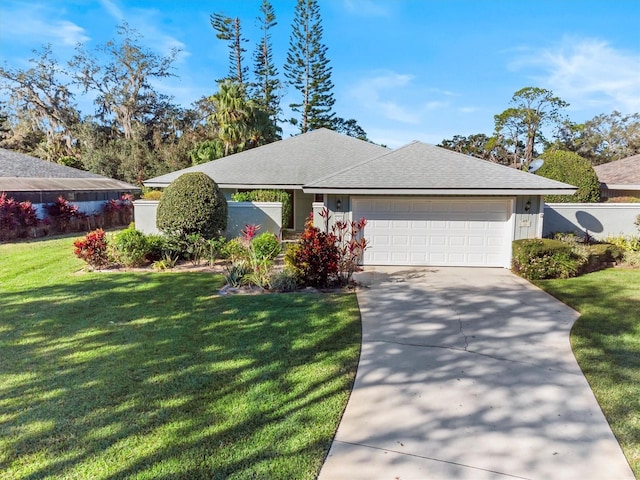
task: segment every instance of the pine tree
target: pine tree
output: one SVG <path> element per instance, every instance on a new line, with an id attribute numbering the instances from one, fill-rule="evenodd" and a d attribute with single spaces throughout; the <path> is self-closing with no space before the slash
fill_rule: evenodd
<path id="1" fill-rule="evenodd" d="M 295 10 L 295 15 L 290 40 L 290 44 L 284 69 L 288 83 L 294 87 L 302 96 L 300 102 L 289 104 L 293 111 L 300 113 L 299 127 L 302 133 L 322 127 L 331 128 L 335 114 L 332 110 L 335 100 L 332 92 L 333 86 L 331 79 L 331 68 L 326 56 L 327 48 L 322 42 L 323 29 L 321 25 L 321 20 L 319 6 L 317 0 L 298 0 Z M 297 124 L 298 119 L 292 119 L 290 123 Z"/>
<path id="2" fill-rule="evenodd" d="M 237 17 L 234 18 L 228 17 L 221 13 L 215 13 L 210 16 L 210 21 L 212 26 L 218 33 L 216 34 L 217 38 L 228 42 L 229 52 L 229 69 L 228 76 L 221 80 L 230 80 L 244 85 L 248 71 L 247 67 L 243 66 L 244 56 L 246 49 L 241 46 L 249 40 L 242 37 L 240 19 Z"/>
<path id="3" fill-rule="evenodd" d="M 275 123 L 280 112 L 280 95 L 281 83 L 278 77 L 278 72 L 276 67 L 273 62 L 270 29 L 277 25 L 276 19 L 273 7 L 268 0 L 263 0 L 260 10 L 261 16 L 257 18 L 260 28 L 262 36 L 254 54 L 254 71 L 255 79 L 254 98 L 257 104 L 261 106 L 269 115 L 272 121 Z"/>

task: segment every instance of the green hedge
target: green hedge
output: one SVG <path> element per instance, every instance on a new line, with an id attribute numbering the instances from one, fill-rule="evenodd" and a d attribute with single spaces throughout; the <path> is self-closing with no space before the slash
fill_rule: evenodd
<path id="1" fill-rule="evenodd" d="M 513 241 L 512 267 L 514 272 L 527 279 L 534 280 L 561 278 L 567 278 L 603 269 L 608 267 L 622 259 L 624 252 L 620 247 L 610 244 L 596 244 L 592 245 L 572 244 L 553 239 L 525 239 Z"/>
<path id="2" fill-rule="evenodd" d="M 562 203 L 583 202 L 588 203 L 600 201 L 600 183 L 594 170 L 589 161 L 573 152 L 557 150 L 549 150 L 540 156 L 544 161 L 543 165 L 536 173 L 537 175 L 563 182 L 577 187 L 576 193 L 572 195 L 549 195 L 545 196 L 545 202 L 549 203 L 556 202 Z"/>
<path id="3" fill-rule="evenodd" d="M 583 263 L 578 255 L 574 253 L 572 247 L 558 240 L 546 239 L 524 239 L 513 241 L 513 249 L 512 266 L 514 271 L 525 278 L 532 280 L 555 278 L 566 278 L 577 275 Z"/>
<path id="4" fill-rule="evenodd" d="M 233 201 L 244 202 L 282 202 L 282 228 L 290 228 L 289 222 L 292 206 L 291 195 L 282 190 L 253 190 L 246 192 L 239 192 L 232 194 L 231 198 Z"/>

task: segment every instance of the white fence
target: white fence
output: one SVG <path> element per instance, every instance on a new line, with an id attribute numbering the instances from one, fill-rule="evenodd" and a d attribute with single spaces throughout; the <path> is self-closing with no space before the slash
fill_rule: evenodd
<path id="1" fill-rule="evenodd" d="M 228 222 L 225 234 L 226 238 L 233 238 L 239 236 L 246 225 L 261 225 L 260 233 L 269 232 L 273 233 L 280 238 L 282 226 L 282 204 L 278 202 L 238 202 L 228 201 Z M 156 219 L 158 201 L 146 200 L 136 200 L 134 204 L 134 220 L 136 229 L 147 234 L 157 234 Z"/>
<path id="2" fill-rule="evenodd" d="M 640 212 L 640 203 L 552 203 L 545 204 L 544 213 L 543 233 L 545 237 L 557 232 L 572 232 L 583 234 L 587 231 L 590 236 L 600 239 L 610 236 L 625 235 L 638 235 L 638 228 L 634 223 Z"/>

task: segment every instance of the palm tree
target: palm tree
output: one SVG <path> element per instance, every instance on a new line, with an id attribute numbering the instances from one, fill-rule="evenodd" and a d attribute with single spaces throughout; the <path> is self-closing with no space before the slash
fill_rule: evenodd
<path id="1" fill-rule="evenodd" d="M 278 128 L 270 117 L 267 111 L 253 100 L 247 97 L 245 86 L 237 82 L 227 80 L 219 83 L 219 91 L 211 97 L 215 110 L 211 118 L 216 127 L 218 137 L 223 143 L 225 156 L 278 140 Z"/>

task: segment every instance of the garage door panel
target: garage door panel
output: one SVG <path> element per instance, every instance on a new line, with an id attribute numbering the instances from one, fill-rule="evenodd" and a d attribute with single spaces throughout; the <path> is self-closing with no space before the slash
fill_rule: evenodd
<path id="1" fill-rule="evenodd" d="M 413 235 L 411 238 L 411 245 L 414 246 L 421 246 L 426 247 L 427 243 L 427 237 L 422 235 L 418 236 L 419 235 Z"/>
<path id="2" fill-rule="evenodd" d="M 381 265 L 504 266 L 508 240 L 506 230 L 510 213 L 508 200 L 502 200 L 428 199 L 380 198 L 372 200 L 353 197 L 354 218 L 366 218 L 368 222 L 364 233 L 371 247 L 365 251 L 364 264 Z"/>
<path id="3" fill-rule="evenodd" d="M 405 220 L 395 220 L 391 222 L 392 224 L 392 228 L 399 229 L 405 229 L 409 228 L 409 222 Z"/>
<path id="4" fill-rule="evenodd" d="M 449 243 L 448 241 L 449 246 L 455 247 L 464 246 L 466 242 L 466 238 L 464 236 L 450 235 L 449 238 Z"/>
<path id="5" fill-rule="evenodd" d="M 487 243 L 488 245 L 488 240 L 486 237 L 482 236 L 469 236 L 468 239 L 468 245 L 471 247 L 484 247 Z"/>
<path id="6" fill-rule="evenodd" d="M 370 243 L 377 246 L 384 247 L 390 245 L 390 237 L 387 235 L 375 235 L 370 239 Z"/>
<path id="7" fill-rule="evenodd" d="M 392 242 L 391 242 L 393 246 L 405 246 L 409 245 L 409 237 L 407 236 L 395 235 L 393 236 L 392 237 Z"/>

